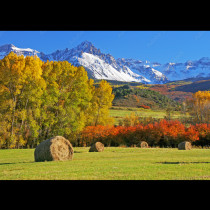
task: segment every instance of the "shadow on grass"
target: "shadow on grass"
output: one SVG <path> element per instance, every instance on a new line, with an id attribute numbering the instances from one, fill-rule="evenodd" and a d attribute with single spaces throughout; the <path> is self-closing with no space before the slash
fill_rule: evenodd
<path id="1" fill-rule="evenodd" d="M 12 164 L 10 165 L 16 164 L 29 163 L 34 163 L 36 161 L 30 161 L 28 162 L 21 162 L 7 163 L 0 163 L 0 167 L 2 165 L 9 165 Z"/>
<path id="2" fill-rule="evenodd" d="M 83 151 L 74 151 L 74 153 L 86 153 Z"/>
<path id="3" fill-rule="evenodd" d="M 210 163 L 210 162 L 158 162 L 156 163 L 167 164 L 199 164 L 206 163 Z"/>

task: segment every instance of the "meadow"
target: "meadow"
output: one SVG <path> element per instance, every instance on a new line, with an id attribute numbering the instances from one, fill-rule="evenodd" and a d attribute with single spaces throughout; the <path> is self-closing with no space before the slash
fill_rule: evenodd
<path id="1" fill-rule="evenodd" d="M 56 161 L 34 162 L 34 149 L 12 149 L 0 150 L 0 180 L 210 180 L 210 150 L 194 148 L 191 150 L 179 150 L 176 148 L 160 148 L 114 147 L 105 147 L 104 152 L 88 152 L 90 147 L 75 147 L 73 160 L 65 161 Z"/>
<path id="2" fill-rule="evenodd" d="M 160 119 L 164 119 L 162 118 L 166 117 L 166 111 L 164 110 L 159 110 L 147 109 L 131 107 L 114 107 L 114 106 L 109 110 L 110 116 L 114 118 L 114 122 L 117 126 L 119 124 L 119 120 L 123 119 L 124 117 L 129 116 L 133 113 L 140 117 L 150 117 Z M 181 112 L 179 111 L 173 111 L 171 119 L 177 119 L 181 117 Z"/>

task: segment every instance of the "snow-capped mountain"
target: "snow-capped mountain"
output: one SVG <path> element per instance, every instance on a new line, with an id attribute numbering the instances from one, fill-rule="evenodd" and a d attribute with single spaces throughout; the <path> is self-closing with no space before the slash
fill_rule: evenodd
<path id="1" fill-rule="evenodd" d="M 8 53 L 12 52 L 12 51 L 18 55 L 31 56 L 37 55 L 38 57 L 39 52 L 35 50 L 28 48 L 18 48 L 16 47 L 12 44 L 6 44 L 2 46 L 0 46 L 0 59 L 3 59 Z"/>
<path id="2" fill-rule="evenodd" d="M 167 77 L 162 73 L 159 71 L 153 68 L 156 66 L 154 64 L 150 65 L 149 65 L 148 61 L 144 61 L 131 59 L 127 59 L 121 58 L 122 59 L 117 59 L 117 62 L 120 67 L 126 67 L 130 69 L 134 72 L 138 74 L 140 74 L 150 80 L 150 83 L 164 83 L 168 81 Z"/>
<path id="3" fill-rule="evenodd" d="M 85 41 L 76 47 L 72 49 L 58 50 L 53 53 L 48 55 L 42 54 L 40 58 L 45 61 L 48 60 L 66 60 L 73 64 L 73 65 L 77 66 L 81 65 L 85 67 L 89 74 L 94 78 L 98 79 L 102 79 L 122 81 L 130 82 L 132 81 L 146 83 L 163 83 L 167 81 L 167 78 L 160 72 L 154 69 L 150 68 L 144 66 L 138 67 L 138 61 L 133 60 L 132 65 L 130 65 L 122 59 L 116 59 L 111 55 L 102 53 L 99 48 L 98 50 L 91 42 Z"/>
<path id="4" fill-rule="evenodd" d="M 161 65 L 157 65 L 155 68 L 159 71 L 160 71 L 165 75 L 166 75 L 169 80 L 171 81 L 188 79 L 189 78 L 197 78 L 202 77 L 200 78 L 210 77 L 210 58 L 205 57 L 201 58 L 201 59 L 193 61 L 188 61 L 184 63 L 168 63 Z"/>
<path id="5" fill-rule="evenodd" d="M 169 81 L 181 80 L 190 78 L 203 77 L 210 77 L 210 58 L 203 57 L 199 60 L 195 61 L 188 61 L 184 63 L 171 63 L 161 64 L 157 62 L 144 61 L 132 59 L 128 59 L 122 58 L 115 59 L 112 55 L 102 53 L 99 48 L 98 50 L 91 42 L 85 41 L 76 47 L 71 49 L 67 48 L 63 50 L 57 50 L 50 54 L 46 54 L 42 52 L 28 48 L 18 48 L 11 44 L 7 44 L 0 47 L 0 59 L 7 55 L 8 53 L 12 51 L 19 55 L 23 54 L 25 56 L 32 55 L 36 55 L 40 57 L 43 61 L 51 60 L 56 61 L 60 61 L 67 60 L 75 66 L 84 66 L 88 73 L 92 78 L 99 79 L 113 80 L 131 82 L 131 81 L 154 84 L 161 84 L 165 83 Z"/>

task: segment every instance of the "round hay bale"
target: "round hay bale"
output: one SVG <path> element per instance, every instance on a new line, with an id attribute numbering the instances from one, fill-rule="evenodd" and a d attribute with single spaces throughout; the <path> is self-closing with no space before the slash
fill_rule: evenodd
<path id="1" fill-rule="evenodd" d="M 146 141 L 142 141 L 138 143 L 137 146 L 143 148 L 148 148 L 148 143 Z"/>
<path id="2" fill-rule="evenodd" d="M 191 150 L 192 148 L 192 146 L 190 142 L 186 141 L 182 142 L 178 144 L 178 149 L 181 150 Z"/>
<path id="3" fill-rule="evenodd" d="M 92 144 L 89 150 L 89 152 L 100 152 L 104 151 L 104 144 L 100 143 L 102 142 L 97 142 L 93 144 Z"/>
<path id="4" fill-rule="evenodd" d="M 65 160 L 69 160 L 73 159 L 73 152 L 74 154 L 73 148 L 71 144 L 68 140 L 61 136 L 56 136 L 52 138 L 44 141 L 39 144 L 36 148 L 34 154 L 35 160 L 36 162 L 45 161 L 50 161 Z"/>

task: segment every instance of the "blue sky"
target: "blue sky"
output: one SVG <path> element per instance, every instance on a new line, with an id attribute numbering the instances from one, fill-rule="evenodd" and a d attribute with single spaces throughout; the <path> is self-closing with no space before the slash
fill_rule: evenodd
<path id="1" fill-rule="evenodd" d="M 202 57 L 210 57 L 210 31 L 0 31 L 0 45 L 11 43 L 20 48 L 30 48 L 38 50 L 40 52 L 51 53 L 58 49 L 72 48 L 75 47 L 83 41 L 87 40 L 93 43 L 95 47 L 100 49 L 104 53 L 109 53 L 116 58 L 131 58 L 143 60 L 156 61 L 161 63 L 172 62 L 185 62 L 189 60 L 196 60 Z"/>

